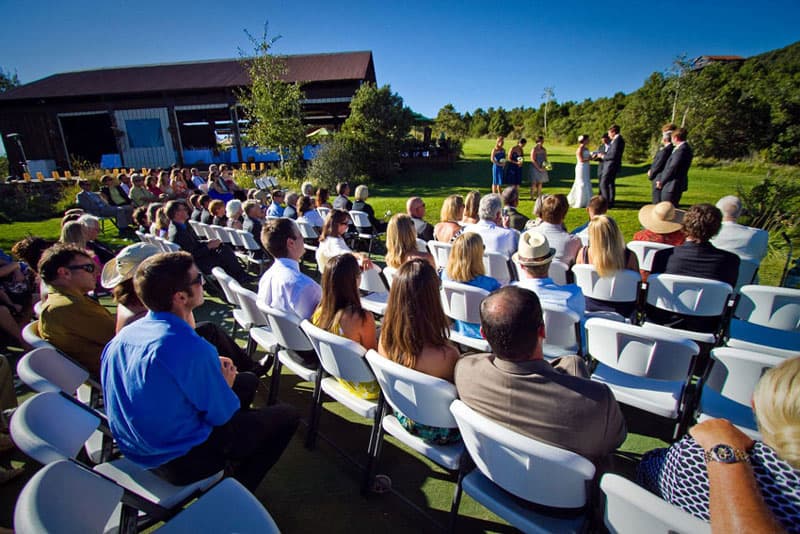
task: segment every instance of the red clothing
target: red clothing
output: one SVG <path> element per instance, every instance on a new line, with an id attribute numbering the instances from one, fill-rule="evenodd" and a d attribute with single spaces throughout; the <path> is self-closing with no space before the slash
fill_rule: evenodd
<path id="1" fill-rule="evenodd" d="M 686 238 L 685 233 L 681 230 L 677 230 L 671 233 L 665 234 L 658 234 L 647 229 L 643 229 L 635 233 L 632 240 L 661 243 L 676 246 L 683 244 Z"/>

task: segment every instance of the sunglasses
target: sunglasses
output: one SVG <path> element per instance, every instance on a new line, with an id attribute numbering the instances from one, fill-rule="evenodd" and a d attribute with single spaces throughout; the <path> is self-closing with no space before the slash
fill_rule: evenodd
<path id="1" fill-rule="evenodd" d="M 202 285 L 204 282 L 204 278 L 202 273 L 198 273 L 198 275 L 196 278 L 189 282 L 189 287 L 193 286 L 194 285 Z"/>
<path id="2" fill-rule="evenodd" d="M 68 269 L 72 271 L 77 270 L 83 270 L 87 272 L 88 273 L 94 273 L 96 269 L 96 268 L 95 264 L 91 263 L 86 264 L 76 265 L 71 266 L 67 266 Z"/>

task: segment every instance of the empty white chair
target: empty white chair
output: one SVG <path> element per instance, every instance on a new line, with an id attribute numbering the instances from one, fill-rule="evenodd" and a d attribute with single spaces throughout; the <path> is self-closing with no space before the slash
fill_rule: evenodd
<path id="1" fill-rule="evenodd" d="M 740 258 L 740 265 L 736 284 L 734 289 L 738 292 L 740 288 L 746 285 L 753 284 L 760 266 L 759 262 L 744 258 Z"/>
<path id="2" fill-rule="evenodd" d="M 484 252 L 483 256 L 483 260 L 485 271 L 485 275 L 495 279 L 502 285 L 508 285 L 513 279 L 512 273 L 510 271 L 509 260 L 505 255 L 495 252 Z"/>
<path id="3" fill-rule="evenodd" d="M 360 300 L 363 308 L 373 313 L 381 316 L 385 314 L 387 304 L 388 300 L 389 290 L 386 283 L 383 279 L 377 266 L 373 268 L 365 271 L 361 273 L 361 279 L 359 289 L 367 294 L 362 296 Z"/>
<path id="4" fill-rule="evenodd" d="M 27 343 L 35 348 L 47 347 L 57 351 L 56 347 L 47 341 L 40 337 L 38 326 L 38 320 L 29 322 L 22 330 L 21 334 L 23 338 Z"/>
<path id="5" fill-rule="evenodd" d="M 626 269 L 619 270 L 611 276 L 601 277 L 593 265 L 585 264 L 577 264 L 572 267 L 575 283 L 581 290 L 584 296 L 593 299 L 607 303 L 612 307 L 616 305 L 626 313 L 619 314 L 629 320 L 635 308 L 638 297 L 638 293 L 641 282 L 641 276 L 639 272 Z"/>
<path id="6" fill-rule="evenodd" d="M 585 521 L 583 511 L 590 499 L 590 485 L 595 473 L 595 467 L 589 460 L 575 453 L 523 436 L 476 412 L 461 401 L 455 400 L 450 409 L 456 421 L 466 448 L 477 468 L 463 478 L 461 486 L 465 492 L 488 509 L 524 532 L 579 532 Z M 574 517 L 559 517 L 536 511 L 522 505 L 509 495 L 545 507 L 576 512 Z M 460 492 L 457 487 L 452 514 L 457 514 Z"/>
<path id="7" fill-rule="evenodd" d="M 697 343 L 670 332 L 655 331 L 642 327 L 600 318 L 590 318 L 585 324 L 588 352 L 598 363 L 591 378 L 609 386 L 618 402 L 676 421 L 675 436 L 679 435 L 691 400 L 687 389 L 691 379 L 691 369 L 699 350 Z"/>
<path id="8" fill-rule="evenodd" d="M 670 534 L 674 533 L 697 534 L 711 533 L 710 525 L 662 499 L 636 484 L 618 475 L 607 473 L 601 478 L 600 487 L 606 497 L 604 516 L 604 524 L 612 534 L 638 534 L 644 532 L 651 534 Z"/>
<path id="9" fill-rule="evenodd" d="M 358 343 L 347 338 L 333 334 L 317 327 L 305 319 L 300 325 L 313 345 L 325 374 L 330 375 L 322 378 L 323 374 L 319 373 L 311 422 L 306 442 L 306 446 L 313 449 L 322 410 L 322 393 L 324 392 L 355 413 L 366 418 L 375 419 L 378 404 L 377 400 L 369 400 L 358 397 L 342 385 L 339 380 L 355 383 L 374 382 L 375 377 L 365 359 L 366 349 Z M 371 452 L 376 432 L 374 427 L 367 450 Z"/>
<path id="10" fill-rule="evenodd" d="M 444 312 L 451 319 L 465 323 L 480 324 L 480 303 L 490 293 L 486 290 L 454 281 L 444 280 L 441 286 L 441 299 Z M 475 338 L 456 331 L 454 325 L 449 331 L 449 339 L 454 342 L 484 352 L 491 352 L 491 348 L 486 340 L 482 338 Z"/>
<path id="11" fill-rule="evenodd" d="M 242 325 L 248 331 L 248 343 L 246 349 L 247 357 L 251 357 L 257 345 L 261 347 L 269 354 L 276 354 L 279 343 L 268 326 L 268 320 L 266 316 L 257 306 L 257 295 L 252 291 L 243 287 L 233 279 L 230 283 L 230 288 L 236 295 L 241 306 L 241 311 L 247 326 Z"/>
<path id="12" fill-rule="evenodd" d="M 226 302 L 233 307 L 231 311 L 234 321 L 232 327 L 232 336 L 235 336 L 237 327 L 248 328 L 249 319 L 245 312 L 241 309 L 241 305 L 238 296 L 231 288 L 231 284 L 236 280 L 231 276 L 221 267 L 213 267 L 212 274 L 219 284 L 225 296 Z"/>
<path id="13" fill-rule="evenodd" d="M 194 228 L 197 234 L 200 238 L 212 239 L 213 237 L 208 230 L 209 226 L 208 224 L 200 222 L 196 222 Z"/>
<path id="14" fill-rule="evenodd" d="M 427 242 L 427 246 L 428 250 L 434 258 L 434 262 L 438 270 L 446 269 L 452 247 L 452 244 L 433 240 Z"/>
<path id="15" fill-rule="evenodd" d="M 768 353 L 787 358 L 800 354 L 800 290 L 795 289 L 756 285 L 747 285 L 740 288 L 740 296 L 729 328 L 727 345 L 731 347 Z"/>
<path id="16" fill-rule="evenodd" d="M 543 351 L 545 359 L 550 359 L 565 355 L 573 355 L 583 352 L 581 330 L 581 317 L 574 311 L 566 307 L 546 302 L 541 302 L 545 331 L 545 338 L 543 344 Z"/>
<path id="17" fill-rule="evenodd" d="M 784 361 L 782 357 L 724 347 L 711 350 L 711 356 L 714 361 L 710 371 L 703 384 L 697 412 L 698 422 L 710 418 L 726 418 L 753 439 L 761 439 L 751 405 L 752 396 L 756 385 L 764 373 Z"/>
<path id="18" fill-rule="evenodd" d="M 305 250 L 315 253 L 319 246 L 308 242 L 310 241 L 318 242 L 319 235 L 311 224 L 307 221 L 299 218 L 296 222 L 299 228 L 301 234 L 304 240 L 304 246 Z"/>
<path id="19" fill-rule="evenodd" d="M 632 251 L 637 257 L 639 268 L 644 271 L 650 271 L 655 254 L 660 250 L 668 249 L 674 247 L 671 245 L 661 243 L 642 241 L 632 241 L 626 244 L 628 249 Z"/>
<path id="20" fill-rule="evenodd" d="M 262 274 L 266 267 L 271 261 L 266 257 L 266 253 L 258 243 L 250 232 L 243 230 L 236 230 L 236 232 L 240 237 L 246 251 L 246 255 L 244 257 L 248 264 L 253 264 L 259 266 L 259 275 Z"/>
<path id="21" fill-rule="evenodd" d="M 375 228 L 371 228 L 372 226 L 368 214 L 362 211 L 351 210 L 349 213 L 350 217 L 357 229 L 357 238 L 368 242 L 368 256 L 371 256 L 374 241 L 384 234 L 383 232 L 377 232 Z M 367 231 L 370 227 L 372 231 Z"/>

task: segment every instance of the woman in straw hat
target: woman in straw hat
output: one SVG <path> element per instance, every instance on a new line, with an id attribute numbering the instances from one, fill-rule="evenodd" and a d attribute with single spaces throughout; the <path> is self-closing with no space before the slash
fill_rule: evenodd
<path id="1" fill-rule="evenodd" d="M 633 240 L 661 243 L 676 246 L 683 244 L 686 237 L 682 224 L 685 211 L 675 208 L 670 202 L 666 201 L 655 204 L 646 205 L 641 208 L 638 215 L 639 220 L 644 229 L 634 234 Z"/>

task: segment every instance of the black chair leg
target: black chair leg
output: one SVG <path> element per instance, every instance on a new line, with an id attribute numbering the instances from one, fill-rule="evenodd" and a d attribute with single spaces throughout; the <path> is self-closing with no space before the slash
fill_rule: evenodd
<path id="1" fill-rule="evenodd" d="M 386 404 L 383 395 L 381 394 L 373 422 L 373 426 L 368 447 L 368 460 L 362 481 L 361 494 L 366 497 L 370 492 L 377 468 L 382 447 L 383 437 L 382 419 L 386 410 Z"/>
<path id="2" fill-rule="evenodd" d="M 322 394 L 321 383 L 324 373 L 321 367 L 318 372 L 312 397 L 312 403 L 309 416 L 309 422 L 305 444 L 305 447 L 310 450 L 313 450 L 315 446 L 322 409 Z"/>
<path id="3" fill-rule="evenodd" d="M 270 389 L 268 397 L 268 405 L 274 405 L 277 401 L 278 391 L 280 383 L 280 378 L 282 365 L 276 353 L 275 361 L 274 362 L 270 384 Z"/>

